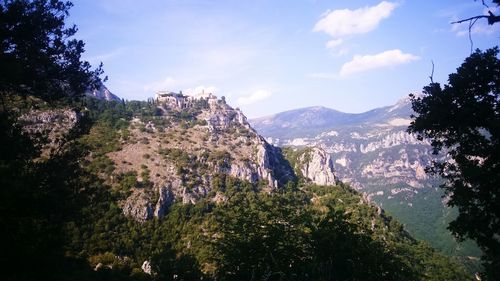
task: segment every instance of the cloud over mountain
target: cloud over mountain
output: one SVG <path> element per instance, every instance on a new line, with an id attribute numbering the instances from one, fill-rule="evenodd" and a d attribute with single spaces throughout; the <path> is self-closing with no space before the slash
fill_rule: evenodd
<path id="1" fill-rule="evenodd" d="M 355 55 L 352 60 L 346 63 L 341 67 L 340 74 L 342 76 L 348 76 L 355 73 L 362 72 L 370 70 L 379 68 L 383 68 L 407 63 L 420 59 L 420 57 L 411 54 L 405 53 L 398 49 L 395 49 L 386 51 L 373 55 Z"/>
<path id="2" fill-rule="evenodd" d="M 248 105 L 253 104 L 260 101 L 264 100 L 270 97 L 272 94 L 270 91 L 262 89 L 260 89 L 249 95 L 238 98 L 237 102 L 241 105 Z"/>

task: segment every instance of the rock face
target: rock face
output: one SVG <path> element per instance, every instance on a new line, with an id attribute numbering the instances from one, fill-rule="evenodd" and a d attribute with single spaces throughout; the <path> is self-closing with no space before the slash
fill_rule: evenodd
<path id="1" fill-rule="evenodd" d="M 285 161 L 280 148 L 272 146 L 253 129 L 242 112 L 227 105 L 224 99 L 219 99 L 212 94 L 203 94 L 196 96 L 185 96 L 179 93 L 159 92 L 154 99 L 158 114 L 155 117 L 154 121 L 135 118 L 131 121 L 128 140 L 123 140 L 121 150 L 106 154 L 114 163 L 115 169 L 113 173 L 119 178 L 121 174 L 132 173 L 140 175 L 142 183 L 133 188 L 133 193 L 123 204 L 123 213 L 140 222 L 156 217 L 160 218 L 164 216 L 173 202 L 181 202 L 185 204 L 192 204 L 205 197 L 210 196 L 217 202 L 225 201 L 220 195 L 215 198 L 219 188 L 224 188 L 224 181 L 227 176 L 254 183 L 264 190 L 270 191 L 284 186 L 287 182 L 296 178 L 292 167 Z M 317 174 L 317 178 L 327 180 L 332 176 Z"/>
<path id="2" fill-rule="evenodd" d="M 22 126 L 25 131 L 32 135 L 39 134 L 43 134 L 48 135 L 53 132 L 56 133 L 63 132 L 67 133 L 70 129 L 74 128 L 77 123 L 82 117 L 81 113 L 70 109 L 56 109 L 52 110 L 33 110 L 28 113 L 23 115 L 19 117 L 18 121 Z"/>
<path id="3" fill-rule="evenodd" d="M 168 209 L 170 206 L 175 200 L 174 194 L 172 193 L 171 189 L 167 187 L 164 187 L 159 189 L 159 198 L 156 205 L 154 213 L 155 218 L 156 217 L 161 218 L 167 213 Z"/>
<path id="4" fill-rule="evenodd" d="M 329 154 L 322 149 L 315 147 L 307 153 L 305 153 L 298 159 L 301 164 L 300 170 L 303 176 L 310 180 L 314 183 L 318 185 L 335 185 L 336 181 L 335 180 L 333 165 L 333 162 Z"/>
<path id="5" fill-rule="evenodd" d="M 23 115 L 18 118 L 18 123 L 22 126 L 23 130 L 39 143 L 42 145 L 42 153 L 45 155 L 49 154 L 51 149 L 61 146 L 64 142 L 64 138 L 74 129 L 78 128 L 78 124 L 84 115 L 77 111 L 70 109 L 53 109 L 51 110 L 33 110 Z"/>
<path id="6" fill-rule="evenodd" d="M 144 261 L 141 267 L 141 269 L 142 269 L 144 273 L 151 275 L 152 273 L 152 267 L 150 261 L 146 260 L 147 261 Z"/>
<path id="7" fill-rule="evenodd" d="M 123 211 L 124 215 L 132 217 L 139 222 L 143 222 L 149 219 L 153 218 L 153 210 L 152 205 L 150 201 L 150 197 L 140 190 L 135 190 L 132 195 L 128 197 L 123 206 Z"/>
<path id="8" fill-rule="evenodd" d="M 93 89 L 89 89 L 86 93 L 86 95 L 92 97 L 103 100 L 110 101 L 121 101 L 121 99 L 117 96 L 110 92 L 108 88 L 101 82 L 98 88 Z"/>

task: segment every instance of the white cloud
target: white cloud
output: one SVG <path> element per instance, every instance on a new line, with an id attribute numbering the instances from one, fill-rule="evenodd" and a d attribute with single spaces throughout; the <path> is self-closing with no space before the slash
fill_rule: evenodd
<path id="1" fill-rule="evenodd" d="M 189 88 L 183 91 L 183 94 L 194 96 L 203 93 L 207 94 L 210 93 L 214 94 L 217 92 L 217 88 L 214 86 L 198 86 L 194 88 Z"/>
<path id="2" fill-rule="evenodd" d="M 264 100 L 270 97 L 272 94 L 270 91 L 262 89 L 260 89 L 251 94 L 250 95 L 238 98 L 237 102 L 241 105 L 248 105 L 253 104 L 260 101 Z"/>
<path id="3" fill-rule="evenodd" d="M 342 47 L 344 48 L 331 49 L 329 50 L 329 54 L 335 57 L 339 57 L 344 55 L 348 53 L 349 53 L 350 49 L 349 47 Z"/>
<path id="4" fill-rule="evenodd" d="M 350 49 L 350 47 L 342 45 L 344 42 L 345 41 L 341 38 L 337 38 L 339 39 L 333 39 L 328 41 L 325 45 L 328 50 L 328 53 L 331 55 L 336 57 L 344 55 L 348 53 Z"/>
<path id="5" fill-rule="evenodd" d="M 171 77 L 167 77 L 163 79 L 163 80 L 150 83 L 143 86 L 144 93 L 145 92 L 152 92 L 168 90 L 174 90 L 172 89 L 176 84 L 176 80 Z"/>
<path id="6" fill-rule="evenodd" d="M 500 25 L 488 25 L 485 19 L 484 21 L 478 20 L 470 30 L 471 34 L 475 34 L 490 35 L 497 33 L 500 31 Z M 460 37 L 465 36 L 467 36 L 469 32 L 469 22 L 463 22 L 465 23 L 457 24 L 453 24 L 451 30 L 455 35 Z"/>
<path id="7" fill-rule="evenodd" d="M 346 76 L 350 75 L 354 73 L 366 71 L 374 69 L 387 67 L 406 63 L 420 59 L 419 57 L 411 54 L 406 54 L 397 48 L 393 50 L 389 50 L 378 54 L 372 55 L 355 55 L 352 60 L 346 63 L 341 67 L 340 74 L 342 76 Z"/>
<path id="8" fill-rule="evenodd" d="M 329 80 L 338 78 L 339 75 L 336 73 L 322 72 L 318 72 L 316 73 L 311 73 L 307 75 L 309 78 L 318 79 L 324 79 Z"/>
<path id="9" fill-rule="evenodd" d="M 343 43 L 343 39 L 339 38 L 337 39 L 333 39 L 327 42 L 326 44 L 326 48 L 331 49 L 332 49 L 342 44 Z"/>
<path id="10" fill-rule="evenodd" d="M 314 27 L 313 31 L 318 32 L 324 32 L 335 38 L 337 38 L 348 35 L 366 33 L 376 28 L 382 19 L 389 17 L 393 10 L 394 10 L 398 4 L 384 1 L 375 6 L 368 6 L 353 10 L 346 9 L 330 11 L 326 12 Z"/>

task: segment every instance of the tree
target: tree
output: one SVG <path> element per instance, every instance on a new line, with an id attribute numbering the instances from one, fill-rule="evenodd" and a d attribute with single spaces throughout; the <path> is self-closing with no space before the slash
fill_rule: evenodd
<path id="1" fill-rule="evenodd" d="M 468 238 L 475 240 L 484 253 L 486 275 L 493 280 L 500 280 L 500 98 L 499 94 L 500 84 L 500 62 L 497 56 L 500 49 L 496 47 L 483 52 L 477 50 L 467 58 L 455 73 L 449 75 L 448 84 L 443 87 L 438 83 L 432 83 L 425 87 L 423 97 L 410 95 L 413 110 L 417 113 L 407 131 L 417 134 L 419 139 L 430 139 L 435 153 L 444 152 L 449 156 L 446 160 L 437 160 L 428 168 L 428 172 L 438 174 L 445 179 L 443 187 L 449 197 L 448 206 L 458 207 L 459 215 L 448 227 L 456 237 L 462 240 Z"/>
<path id="2" fill-rule="evenodd" d="M 292 192 L 283 195 L 277 194 L 266 195 L 253 192 L 247 192 L 239 191 L 223 205 L 215 211 L 216 233 L 218 237 L 214 243 L 217 263 L 216 280 L 301 280 L 306 278 L 307 272 L 305 267 L 312 257 L 307 224 L 310 220 L 309 213 L 305 210 L 303 198 Z"/>
<path id="3" fill-rule="evenodd" d="M 384 244 L 374 239 L 368 234 L 363 231 L 359 225 L 352 223 L 348 221 L 348 214 L 343 210 L 335 210 L 330 205 L 325 215 L 319 217 L 312 232 L 312 241 L 314 249 L 314 262 L 312 268 L 313 280 L 418 280 L 418 276 L 415 269 L 413 269 L 405 263 L 391 251 L 389 245 Z"/>
<path id="4" fill-rule="evenodd" d="M 91 72 L 91 65 L 85 61 L 81 61 L 81 55 L 84 51 L 84 44 L 82 40 L 71 39 L 77 31 L 76 26 L 66 27 L 65 22 L 73 3 L 54 0 L 5 0 L 0 2 L 0 92 L 2 100 L 7 93 L 25 96 L 32 95 L 48 101 L 52 101 L 77 97 L 83 94 L 88 87 L 98 85 L 99 77 L 102 73 L 101 66 Z"/>
<path id="5" fill-rule="evenodd" d="M 82 180 L 86 173 L 81 167 L 81 160 L 85 156 L 86 150 L 74 145 L 74 140 L 87 129 L 88 122 L 81 122 L 61 139 L 60 149 L 50 155 L 49 159 L 38 158 L 41 152 L 39 142 L 23 131 L 18 124 L 17 116 L 20 104 L 6 103 L 6 97 L 20 96 L 25 98 L 29 96 L 39 98 L 52 104 L 74 100 L 83 94 L 86 88 L 99 81 L 99 76 L 102 72 L 101 67 L 91 72 L 89 63 L 80 60 L 84 45 L 82 41 L 71 39 L 77 30 L 75 26 L 65 28 L 65 21 L 72 3 L 55 0 L 2 0 L 0 4 L 0 96 L 2 103 L 0 110 L 0 224 L 2 228 L 0 235 L 0 244 L 2 275 L 3 280 L 72 280 L 68 276 L 70 270 L 77 272 L 65 254 L 64 243 L 66 237 L 63 228 L 65 224 L 77 218 L 81 207 L 88 204 L 88 200 L 96 195 L 89 183 Z"/>

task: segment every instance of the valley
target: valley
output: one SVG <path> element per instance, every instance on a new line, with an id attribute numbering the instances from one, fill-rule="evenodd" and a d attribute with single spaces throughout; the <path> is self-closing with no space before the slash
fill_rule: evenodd
<path id="1" fill-rule="evenodd" d="M 430 142 L 418 140 L 416 136 L 407 133 L 406 130 L 411 121 L 411 104 L 408 98 L 403 98 L 393 105 L 375 109 L 363 113 L 355 114 L 344 113 L 323 107 L 313 107 L 289 111 L 266 117 L 249 120 L 253 127 L 271 143 L 278 146 L 299 149 L 310 147 L 320 147 L 330 154 L 334 167 L 334 171 L 339 180 L 349 184 L 366 196 L 367 200 L 376 203 L 405 224 L 405 228 L 414 236 L 426 241 L 444 253 L 463 257 L 480 255 L 480 251 L 469 240 L 459 245 L 446 228 L 448 223 L 453 217 L 454 211 L 445 206 L 446 201 L 440 188 L 440 179 L 431 176 L 425 172 L 425 168 L 435 159 L 444 160 L 445 155 L 434 155 Z"/>

